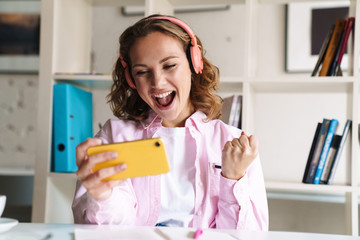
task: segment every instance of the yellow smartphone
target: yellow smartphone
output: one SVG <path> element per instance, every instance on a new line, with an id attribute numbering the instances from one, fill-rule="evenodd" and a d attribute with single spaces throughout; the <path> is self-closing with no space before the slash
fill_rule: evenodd
<path id="1" fill-rule="evenodd" d="M 114 160 L 106 161 L 96 164 L 93 170 L 94 172 L 100 169 L 124 163 L 127 165 L 127 169 L 122 172 L 106 178 L 102 179 L 104 181 L 138 177 L 142 176 L 163 174 L 170 171 L 166 153 L 163 141 L 159 138 L 155 138 L 151 139 L 147 139 L 124 142 L 118 143 L 106 144 L 88 148 L 87 152 L 88 156 L 99 153 L 109 151 L 118 153 L 118 157 Z"/>

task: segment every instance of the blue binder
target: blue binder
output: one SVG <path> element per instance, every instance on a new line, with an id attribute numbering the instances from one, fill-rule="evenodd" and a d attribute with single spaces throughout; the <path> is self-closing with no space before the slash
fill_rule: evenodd
<path id="1" fill-rule="evenodd" d="M 93 136 L 92 105 L 92 93 L 68 84 L 55 84 L 53 87 L 53 137 L 52 150 L 53 160 L 52 171 L 57 172 L 73 172 L 77 171 L 76 160 L 76 146 L 80 143 L 88 138 Z"/>

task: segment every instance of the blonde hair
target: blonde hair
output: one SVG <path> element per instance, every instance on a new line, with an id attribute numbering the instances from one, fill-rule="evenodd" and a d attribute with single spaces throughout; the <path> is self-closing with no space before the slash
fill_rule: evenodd
<path id="1" fill-rule="evenodd" d="M 167 20 L 161 19 L 150 19 L 144 18 L 126 29 L 119 38 L 120 48 L 119 58 L 116 61 L 112 75 L 113 81 L 110 92 L 107 97 L 113 114 L 120 119 L 129 120 L 143 120 L 147 118 L 149 113 L 150 108 L 142 99 L 138 94 L 136 89 L 132 89 L 126 81 L 124 68 L 121 63 L 120 54 L 129 67 L 131 64 L 131 60 L 129 56 L 129 51 L 136 39 L 144 37 L 153 32 L 160 32 L 170 36 L 181 42 L 186 53 L 190 43 L 190 37 L 181 27 Z M 207 120 L 216 119 L 221 117 L 221 109 L 222 99 L 213 92 L 218 91 L 219 81 L 219 69 L 204 57 L 204 52 L 201 41 L 196 36 L 198 45 L 201 50 L 204 68 L 200 74 L 192 73 L 191 81 L 190 100 L 194 107 L 195 111 L 202 111 L 207 116 Z M 153 15 L 147 18 L 155 16 L 162 16 L 160 15 Z"/>

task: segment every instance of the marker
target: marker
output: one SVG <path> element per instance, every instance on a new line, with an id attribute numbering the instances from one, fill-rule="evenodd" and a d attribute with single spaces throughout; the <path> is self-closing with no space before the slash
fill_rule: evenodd
<path id="1" fill-rule="evenodd" d="M 215 168 L 221 169 L 221 165 L 215 165 Z"/>
<path id="2" fill-rule="evenodd" d="M 199 239 L 202 234 L 203 234 L 203 230 L 200 228 L 196 230 L 194 235 L 194 239 Z"/>

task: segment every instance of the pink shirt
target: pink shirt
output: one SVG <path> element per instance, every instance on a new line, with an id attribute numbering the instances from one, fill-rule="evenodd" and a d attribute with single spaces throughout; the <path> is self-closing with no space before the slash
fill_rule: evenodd
<path id="1" fill-rule="evenodd" d="M 215 168 L 215 165 L 221 165 L 222 149 L 226 142 L 241 135 L 241 130 L 226 124 L 219 120 L 203 121 L 206 116 L 201 112 L 196 112 L 186 120 L 185 127 L 189 128 L 191 135 L 194 139 L 196 144 L 192 145 L 196 153 L 195 164 L 195 201 L 194 216 L 191 227 L 240 229 L 253 230 L 268 230 L 268 209 L 262 169 L 259 157 L 250 165 L 245 176 L 238 181 L 227 179 L 221 176 L 221 169 Z M 72 207 L 75 223 L 109 224 L 124 225 L 155 226 L 161 209 L 161 175 L 155 175 L 128 179 L 121 185 L 114 188 L 111 196 L 103 201 L 97 201 L 87 194 L 86 190 L 78 180 Z M 97 135 L 106 143 L 129 141 L 154 137 L 161 126 L 161 118 L 151 113 L 149 118 L 143 122 L 116 120 L 108 120 L 102 129 Z"/>

